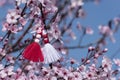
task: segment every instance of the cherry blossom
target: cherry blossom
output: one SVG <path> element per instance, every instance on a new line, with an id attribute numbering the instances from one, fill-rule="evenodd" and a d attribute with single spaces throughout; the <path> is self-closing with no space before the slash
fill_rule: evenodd
<path id="1" fill-rule="evenodd" d="M 11 10 L 7 15 L 6 17 L 6 21 L 10 24 L 14 24 L 19 20 L 17 20 L 20 16 L 15 10 Z"/>
<path id="2" fill-rule="evenodd" d="M 80 23 L 77 23 L 77 30 L 78 28 L 81 32 L 82 31 L 82 27 Z"/>
<path id="3" fill-rule="evenodd" d="M 120 66 L 120 59 L 113 59 L 114 63 L 118 66 Z"/>
<path id="4" fill-rule="evenodd" d="M 112 62 L 105 56 L 104 56 L 102 61 L 102 65 L 103 69 L 107 72 L 112 69 Z"/>
<path id="5" fill-rule="evenodd" d="M 104 26 L 100 25 L 99 28 L 101 34 L 108 35 L 113 43 L 114 41 L 115 43 L 115 40 L 113 36 L 113 32 L 110 28 L 109 26 Z"/>
<path id="6" fill-rule="evenodd" d="M 9 55 L 7 55 L 6 58 L 7 61 L 13 60 L 13 56 Z"/>
<path id="7" fill-rule="evenodd" d="M 26 26 L 24 25 L 28 22 L 27 21 L 25 18 L 21 17 L 20 16 L 19 21 L 22 25 L 22 26 Z"/>
<path id="8" fill-rule="evenodd" d="M 83 79 L 82 75 L 78 72 L 73 72 L 74 78 L 76 80 L 82 80 Z"/>
<path id="9" fill-rule="evenodd" d="M 51 24 L 51 30 L 48 31 L 48 32 L 50 36 L 49 37 L 51 41 L 54 37 L 56 39 L 60 39 L 61 38 L 60 35 L 61 37 L 61 32 L 59 31 L 58 26 L 56 23 L 52 23 L 54 24 Z"/>
<path id="10" fill-rule="evenodd" d="M 71 5 L 72 3 L 71 7 L 81 6 L 84 5 L 83 1 L 81 0 L 71 0 Z"/>
<path id="11" fill-rule="evenodd" d="M 7 23 L 3 23 L 3 26 L 2 31 L 7 31 L 9 27 L 9 24 Z"/>
<path id="12" fill-rule="evenodd" d="M 74 40 L 78 39 L 77 38 L 74 32 L 70 29 L 67 30 L 69 36 Z"/>
<path id="13" fill-rule="evenodd" d="M 78 14 L 79 17 L 84 18 L 86 15 L 86 13 L 84 9 L 79 9 Z"/>
<path id="14" fill-rule="evenodd" d="M 16 0 L 17 2 L 18 7 L 21 3 L 26 3 L 28 1 L 26 0 Z"/>
<path id="15" fill-rule="evenodd" d="M 7 72 L 6 74 L 5 70 L 1 70 L 0 73 L 0 77 L 3 78 L 7 77 Z"/>
<path id="16" fill-rule="evenodd" d="M 93 79 L 94 75 L 93 72 L 87 72 L 86 77 L 88 80 Z"/>
<path id="17" fill-rule="evenodd" d="M 120 18 L 119 17 L 115 17 L 117 18 L 113 18 L 115 19 L 113 20 L 115 25 L 117 25 L 115 26 L 119 25 L 120 21 Z"/>
<path id="18" fill-rule="evenodd" d="M 0 66 L 0 70 L 4 69 L 4 67 L 1 63 Z"/>
<path id="19" fill-rule="evenodd" d="M 111 36 L 112 32 L 110 28 L 108 27 L 110 26 L 104 26 L 100 25 L 99 27 L 100 33 L 108 35 L 110 34 Z"/>
<path id="20" fill-rule="evenodd" d="M 48 0 L 42 1 L 44 0 L 40 0 L 40 2 L 41 2 L 44 7 L 45 5 L 45 13 L 49 13 L 47 12 L 52 13 L 53 13 L 57 11 L 58 9 L 53 3 L 52 1 Z"/>
<path id="21" fill-rule="evenodd" d="M 0 49 L 0 54 L 1 56 L 5 56 L 6 55 L 6 51 L 4 49 Z"/>
<path id="22" fill-rule="evenodd" d="M 27 70 L 31 70 L 33 67 L 31 65 L 27 65 L 25 69 Z"/>
<path id="23" fill-rule="evenodd" d="M 30 10 L 33 12 L 30 14 L 36 15 L 40 15 L 40 8 L 36 6 L 33 7 L 32 6 Z"/>
<path id="24" fill-rule="evenodd" d="M 94 31 L 89 27 L 87 27 L 86 30 L 86 34 L 88 34 L 92 35 Z"/>
<path id="25" fill-rule="evenodd" d="M 6 68 L 6 72 L 8 76 L 11 75 L 16 74 L 13 72 L 14 68 L 13 66 L 8 66 L 10 67 Z"/>

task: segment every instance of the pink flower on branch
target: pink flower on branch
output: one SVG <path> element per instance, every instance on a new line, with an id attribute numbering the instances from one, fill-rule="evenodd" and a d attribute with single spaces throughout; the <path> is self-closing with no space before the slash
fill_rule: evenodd
<path id="1" fill-rule="evenodd" d="M 114 63 L 118 66 L 120 66 L 120 59 L 113 59 Z"/>
<path id="2" fill-rule="evenodd" d="M 14 24 L 17 23 L 18 20 L 16 19 L 20 18 L 20 15 L 15 11 L 17 10 L 12 10 L 10 11 L 9 11 L 6 17 L 6 21 L 10 24 Z"/>
<path id="3" fill-rule="evenodd" d="M 112 63 L 110 59 L 109 59 L 105 56 L 104 55 L 102 62 L 102 66 L 105 71 L 106 72 L 107 72 L 111 70 L 112 70 Z"/>
<path id="4" fill-rule="evenodd" d="M 71 0 L 71 7 L 75 7 L 84 5 L 84 4 L 83 0 Z"/>
<path id="5" fill-rule="evenodd" d="M 86 34 L 89 34 L 91 35 L 95 32 L 91 29 L 93 28 L 87 27 L 86 30 Z"/>
<path id="6" fill-rule="evenodd" d="M 27 0 L 16 0 L 18 6 L 20 6 L 21 3 L 25 4 L 26 2 L 27 4 Z"/>
<path id="7" fill-rule="evenodd" d="M 109 36 L 112 42 L 115 42 L 115 40 L 113 36 L 113 33 L 114 35 L 112 28 L 111 30 L 109 26 L 105 26 L 101 25 L 99 27 L 100 33 L 104 35 Z"/>

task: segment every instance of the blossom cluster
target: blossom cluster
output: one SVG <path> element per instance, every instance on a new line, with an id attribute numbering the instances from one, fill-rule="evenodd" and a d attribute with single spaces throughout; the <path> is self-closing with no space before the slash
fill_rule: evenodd
<path id="1" fill-rule="evenodd" d="M 112 60 L 107 57 L 104 53 L 106 53 L 108 49 L 107 48 L 103 49 L 106 42 L 105 38 L 109 37 L 112 42 L 115 42 L 114 33 L 118 30 L 120 23 L 120 18 L 118 17 L 115 18 L 110 21 L 109 20 L 109 25 L 101 25 L 98 27 L 100 35 L 103 37 L 99 39 L 94 42 L 84 46 L 81 45 L 84 36 L 88 34 L 93 35 L 94 31 L 91 26 L 84 26 L 78 22 L 77 21 L 77 25 L 73 22 L 76 22 L 76 18 L 85 18 L 87 14 L 86 13 L 82 6 L 84 6 L 86 0 L 14 0 L 15 4 L 15 8 L 8 10 L 8 12 L 2 25 L 2 31 L 6 33 L 6 35 L 2 37 L 0 37 L 0 80 L 116 80 L 120 79 L 120 73 L 119 75 L 120 69 L 120 59 L 114 59 Z M 22 53 L 25 47 L 31 43 L 35 38 L 36 34 L 39 34 L 40 30 L 39 31 L 40 28 L 44 29 L 47 33 L 47 38 L 52 46 L 60 53 L 61 53 L 62 57 L 57 61 L 49 64 L 45 64 L 41 62 L 35 62 L 29 61 L 23 58 Z M 88 48 L 88 52 L 86 57 L 81 59 L 81 61 L 78 61 L 72 58 L 69 58 L 69 49 L 74 49 L 77 48 Z M 76 35 L 72 26 L 80 32 L 81 36 L 78 44 L 79 45 L 70 47 L 66 45 L 71 39 L 67 41 L 67 40 L 62 37 L 66 36 L 71 38 L 74 40 L 78 39 L 78 35 Z M 42 48 L 44 45 L 43 39 L 39 37 L 43 36 L 41 35 L 39 36 L 38 36 L 40 40 L 37 41 Z M 0 4 L 0 6 L 7 3 L 7 0 L 3 0 Z M 96 47 L 88 47 L 92 45 L 96 45 Z M 49 54 L 49 51 L 52 52 L 52 48 L 51 50 L 47 51 Z M 110 26 L 114 25 L 115 27 L 113 28 Z M 94 1 L 98 1 L 100 0 L 96 0 Z M 73 24 L 75 24 L 75 28 Z M 38 39 L 37 36 L 36 39 Z M 45 50 L 47 50 L 46 47 Z M 90 0 L 93 1 L 95 0 Z"/>
<path id="2" fill-rule="evenodd" d="M 114 59 L 112 62 L 108 57 L 104 56 L 103 57 L 101 61 L 101 65 L 99 65 L 100 61 L 99 63 L 95 63 L 84 65 L 85 64 L 81 65 L 75 60 L 74 59 L 70 59 L 70 60 L 66 62 L 71 65 L 70 66 L 66 66 L 66 67 L 62 64 L 58 62 L 53 64 L 52 68 L 45 66 L 43 66 L 39 63 L 30 62 L 30 64 L 26 65 L 23 69 L 25 70 L 22 70 L 22 68 L 17 68 L 16 70 L 14 66 L 7 66 L 7 67 L 2 64 L 0 64 L 0 80 L 12 80 L 16 79 L 17 80 L 22 80 L 20 79 L 25 80 L 60 80 L 58 79 L 67 80 L 84 80 L 82 79 L 87 80 L 114 80 L 118 79 L 119 77 L 117 78 L 116 75 L 119 75 L 120 67 L 120 59 Z M 75 67 L 76 63 L 79 66 Z M 117 67 L 113 69 L 114 66 L 116 66 Z"/>

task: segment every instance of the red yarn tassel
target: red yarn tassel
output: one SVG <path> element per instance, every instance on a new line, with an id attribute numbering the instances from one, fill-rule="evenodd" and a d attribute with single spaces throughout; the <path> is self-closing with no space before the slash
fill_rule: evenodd
<path id="1" fill-rule="evenodd" d="M 44 59 L 41 49 L 40 45 L 36 42 L 32 42 L 31 44 L 27 46 L 23 53 L 23 56 L 24 58 L 34 62 L 43 62 L 44 60 Z"/>

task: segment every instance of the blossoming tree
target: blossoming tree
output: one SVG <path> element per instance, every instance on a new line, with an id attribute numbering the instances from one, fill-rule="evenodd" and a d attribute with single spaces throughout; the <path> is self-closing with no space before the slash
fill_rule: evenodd
<path id="1" fill-rule="evenodd" d="M 86 13 L 83 7 L 87 2 L 92 2 L 99 3 L 99 0 L 0 0 L 0 6 L 3 7 L 8 6 L 13 7 L 7 11 L 5 18 L 1 23 L 2 23 L 1 33 L 0 38 L 0 80 L 118 80 L 120 75 L 119 76 L 120 68 L 120 59 L 111 59 L 106 56 L 105 55 L 109 49 L 105 48 L 107 44 L 106 43 L 108 38 L 113 42 L 115 42 L 113 35 L 119 31 L 120 22 L 120 18 L 119 17 L 112 19 L 108 21 L 108 25 L 101 25 L 97 28 L 99 28 L 100 38 L 97 38 L 97 40 L 92 42 L 85 45 L 81 45 L 85 35 L 89 34 L 92 35 L 94 31 L 93 31 L 92 27 L 86 27 L 82 25 L 78 19 L 81 18 L 85 18 L 87 14 Z M 87 51 L 86 56 L 80 59 L 82 61 L 78 61 L 70 56 L 69 57 L 70 51 L 70 49 L 84 49 Z M 74 39 L 72 40 L 73 44 L 76 39 L 78 42 L 76 46 L 70 46 L 71 39 Z M 80 33 L 77 35 L 75 35 L 76 31 Z M 74 28 L 78 29 L 76 30 Z"/>

